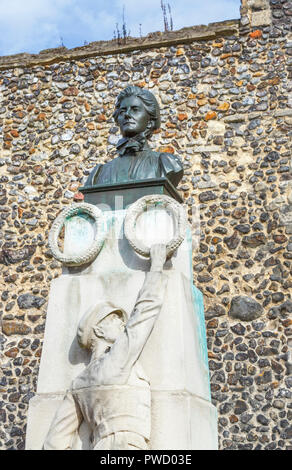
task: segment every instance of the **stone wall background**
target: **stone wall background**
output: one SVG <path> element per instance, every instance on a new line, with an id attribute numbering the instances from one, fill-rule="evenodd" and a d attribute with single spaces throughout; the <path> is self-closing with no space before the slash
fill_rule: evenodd
<path id="1" fill-rule="evenodd" d="M 193 257 L 195 282 L 204 294 L 212 399 L 219 412 L 219 449 L 292 449 L 291 404 L 292 370 L 291 270 L 292 248 L 292 176 L 291 147 L 292 105 L 291 88 L 292 68 L 291 1 L 277 0 L 242 0 L 241 19 L 168 33 L 154 33 L 141 41 L 131 39 L 127 44 L 97 43 L 70 51 L 59 49 L 41 52 L 38 56 L 26 54 L 0 58 L 0 121 L 1 131 L 0 184 L 1 356 L 0 393 L 0 449 L 24 449 L 27 405 L 35 392 L 44 331 L 50 281 L 61 274 L 61 265 L 52 258 L 47 242 L 50 226 L 62 208 L 73 202 L 76 193 L 97 161 L 104 162 L 112 158 L 119 133 L 112 116 L 116 95 L 128 84 L 148 87 L 158 97 L 161 105 L 162 129 L 152 137 L 151 146 L 157 150 L 174 152 L 183 159 L 186 174 L 179 188 L 189 209 L 190 221 L 193 205 L 200 208 L 200 244 Z"/>

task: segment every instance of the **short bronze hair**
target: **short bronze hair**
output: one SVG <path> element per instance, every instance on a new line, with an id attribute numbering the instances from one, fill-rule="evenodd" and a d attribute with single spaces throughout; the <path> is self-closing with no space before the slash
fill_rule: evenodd
<path id="1" fill-rule="evenodd" d="M 160 109 L 157 100 L 153 94 L 149 90 L 132 85 L 125 88 L 118 96 L 116 101 L 115 110 L 113 116 L 116 122 L 118 117 L 120 106 L 123 99 L 127 97 L 134 96 L 138 97 L 142 102 L 146 110 L 149 115 L 152 122 L 152 126 L 151 133 L 155 130 L 160 128 L 161 121 L 160 120 Z"/>

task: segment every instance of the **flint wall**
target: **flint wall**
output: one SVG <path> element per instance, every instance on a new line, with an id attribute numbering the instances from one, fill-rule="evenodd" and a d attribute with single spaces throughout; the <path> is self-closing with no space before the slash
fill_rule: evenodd
<path id="1" fill-rule="evenodd" d="M 184 161 L 185 175 L 179 187 L 188 208 L 191 223 L 193 207 L 200 208 L 200 243 L 193 255 L 194 279 L 204 295 L 212 400 L 219 410 L 219 449 L 292 449 L 291 407 L 292 367 L 291 311 L 292 210 L 291 151 L 292 107 L 291 90 L 292 67 L 291 2 L 284 0 L 242 0 L 241 19 L 165 33 L 154 33 L 142 39 L 128 39 L 126 43 L 99 42 L 71 50 L 63 48 L 44 51 L 37 55 L 23 54 L 0 58 L 0 115 L 1 137 L 0 174 L 0 241 L 1 301 L 0 449 L 23 449 L 28 402 L 35 392 L 44 331 L 50 282 L 61 273 L 60 264 L 52 258 L 47 243 L 50 226 L 60 211 L 74 201 L 74 195 L 96 163 L 112 159 L 119 133 L 112 116 L 116 96 L 128 83 L 149 88 L 159 98 L 163 128 L 152 137 L 152 149 L 177 153 Z"/>

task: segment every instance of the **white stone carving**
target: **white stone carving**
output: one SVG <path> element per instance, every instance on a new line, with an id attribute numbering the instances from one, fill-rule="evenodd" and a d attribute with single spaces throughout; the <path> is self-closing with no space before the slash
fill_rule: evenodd
<path id="1" fill-rule="evenodd" d="M 56 413 L 44 443 L 44 450 L 72 450 L 77 431 L 84 420 L 90 424 L 92 450 L 116 450 L 135 449 L 146 450 L 150 439 L 151 423 L 151 394 L 149 381 L 139 361 L 139 357 L 151 333 L 162 306 L 166 291 L 167 275 L 162 271 L 166 258 L 166 245 L 156 245 L 151 248 L 151 270 L 147 273 L 130 318 L 126 321 L 126 314 L 121 307 L 110 302 L 99 303 L 85 313 L 79 324 L 77 335 L 79 344 L 91 352 L 91 360 L 86 369 L 74 379 Z"/>
<path id="2" fill-rule="evenodd" d="M 167 255 L 168 259 L 180 245 L 185 237 L 187 225 L 187 219 L 185 211 L 181 204 L 180 204 L 171 197 L 164 195 L 148 195 L 139 199 L 128 208 L 127 211 L 124 224 L 124 233 L 134 251 L 137 253 L 145 257 L 149 257 L 150 253 L 150 247 L 146 245 L 142 239 L 137 237 L 136 228 L 138 218 L 145 212 L 154 208 L 160 209 L 164 209 L 169 212 L 172 213 L 175 224 L 174 225 L 174 236 L 166 245 Z M 158 233 L 160 227 L 156 227 Z"/>
<path id="3" fill-rule="evenodd" d="M 93 261 L 100 251 L 104 242 L 106 234 L 104 228 L 104 224 L 102 211 L 92 204 L 84 203 L 72 204 L 69 208 L 65 208 L 58 216 L 51 227 L 48 240 L 50 248 L 54 257 L 65 265 L 68 266 L 80 266 Z M 94 221 L 95 226 L 94 229 L 94 236 L 93 243 L 79 254 L 77 255 L 67 255 L 61 252 L 58 246 L 58 237 L 62 228 L 64 225 L 66 220 L 82 213 L 89 215 Z"/>
<path id="4" fill-rule="evenodd" d="M 168 279 L 163 304 L 152 331 L 137 361 L 141 366 L 150 383 L 151 403 L 151 432 L 147 447 L 152 450 L 217 450 L 217 410 L 211 402 L 202 294 L 193 285 L 191 258 L 192 248 L 191 227 L 188 226 L 185 238 L 174 254 L 163 266 Z M 78 345 L 76 334 L 84 313 L 96 307 L 99 302 L 109 302 L 126 313 L 126 319 L 130 318 L 150 265 L 149 259 L 137 255 L 124 235 L 124 221 L 127 210 L 103 212 L 107 233 L 103 248 L 93 261 L 81 267 L 78 272 L 64 268 L 62 275 L 52 281 L 48 305 L 45 334 L 36 394 L 30 401 L 26 439 L 26 450 L 41 450 L 56 414 L 66 395 L 72 406 L 72 384 L 86 369 L 92 360 L 91 351 Z M 150 246 L 152 226 L 172 239 L 175 231 L 171 225 L 171 215 L 164 210 L 159 211 L 154 209 L 138 218 L 136 229 L 137 239 L 141 238 L 144 218 L 149 222 L 143 242 Z M 92 450 L 90 425 L 84 418 L 71 444 L 73 450 Z M 78 246 L 79 229 L 77 223 L 65 224 L 65 240 L 68 246 Z M 106 443 L 104 439 L 100 444 L 106 446 L 112 446 L 113 434 Z M 129 385 L 111 385 L 113 392 Z M 133 383 L 131 389 L 133 393 L 142 389 Z M 85 400 L 86 389 L 81 397 L 80 404 Z M 87 343 L 87 328 L 82 342 Z M 69 443 L 66 437 L 64 443 L 59 445 L 65 447 Z M 77 226 L 78 235 L 71 234 Z M 144 419 L 148 413 L 141 413 Z"/>

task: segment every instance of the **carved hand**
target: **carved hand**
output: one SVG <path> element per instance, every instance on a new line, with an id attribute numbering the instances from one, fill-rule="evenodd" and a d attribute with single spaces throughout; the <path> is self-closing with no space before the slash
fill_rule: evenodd
<path id="1" fill-rule="evenodd" d="M 162 271 L 163 269 L 164 264 L 166 260 L 166 245 L 164 244 L 153 244 L 150 249 L 151 268 L 150 271 Z"/>

